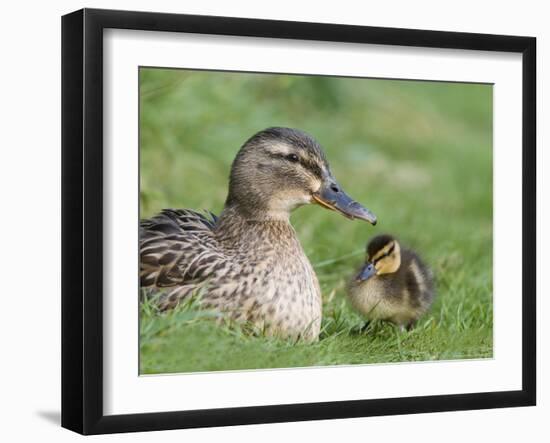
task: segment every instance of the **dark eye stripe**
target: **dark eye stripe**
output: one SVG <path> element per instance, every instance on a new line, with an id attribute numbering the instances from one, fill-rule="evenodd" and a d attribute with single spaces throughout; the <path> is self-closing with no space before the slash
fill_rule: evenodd
<path id="1" fill-rule="evenodd" d="M 301 165 L 317 177 L 322 178 L 322 169 L 316 162 L 310 161 L 301 157 L 296 154 L 297 160 L 290 160 L 288 157 L 293 154 L 269 153 L 270 157 L 279 159 L 283 159 Z"/>
<path id="2" fill-rule="evenodd" d="M 317 177 L 322 179 L 323 173 L 322 168 L 315 162 L 308 162 L 303 166 L 307 169 Z"/>
<path id="3" fill-rule="evenodd" d="M 374 265 L 379 261 L 384 258 L 390 255 L 394 251 L 395 247 L 395 242 L 388 251 L 384 254 L 379 257 L 373 261 L 373 265 Z"/>

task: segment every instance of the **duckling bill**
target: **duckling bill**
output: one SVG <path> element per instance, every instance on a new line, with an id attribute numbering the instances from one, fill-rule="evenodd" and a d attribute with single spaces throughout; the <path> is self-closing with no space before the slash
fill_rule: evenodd
<path id="1" fill-rule="evenodd" d="M 391 235 L 380 235 L 373 238 L 367 246 L 367 255 L 365 263 L 353 277 L 348 286 L 348 296 L 352 306 L 368 320 L 380 319 L 389 321 L 403 328 L 411 329 L 421 315 L 428 311 L 433 301 L 434 295 L 433 277 L 431 271 L 423 262 L 416 252 L 410 249 L 401 248 L 400 243 Z"/>
<path id="2" fill-rule="evenodd" d="M 202 304 L 206 307 L 225 313 L 235 320 L 251 323 L 271 335 L 316 340 L 320 332 L 321 316 L 321 295 L 318 280 L 289 220 L 290 213 L 298 207 L 310 203 L 317 203 L 352 219 L 356 218 L 375 224 L 377 219 L 372 212 L 355 201 L 344 192 L 334 178 L 322 148 L 310 135 L 298 130 L 287 128 L 269 128 L 254 135 L 239 149 L 231 168 L 228 194 L 221 216 L 206 215 L 187 209 L 167 209 L 140 224 L 140 285 L 158 301 L 160 310 L 171 309 L 191 294 L 200 290 Z"/>

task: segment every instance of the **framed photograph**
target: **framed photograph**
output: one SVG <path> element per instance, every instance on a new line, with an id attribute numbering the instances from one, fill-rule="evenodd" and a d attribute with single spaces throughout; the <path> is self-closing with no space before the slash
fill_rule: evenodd
<path id="1" fill-rule="evenodd" d="M 83 434 L 93 434 L 535 405 L 536 399 L 535 313 L 536 277 L 535 38 L 203 16 L 84 9 L 62 17 L 62 285 L 62 426 Z"/>

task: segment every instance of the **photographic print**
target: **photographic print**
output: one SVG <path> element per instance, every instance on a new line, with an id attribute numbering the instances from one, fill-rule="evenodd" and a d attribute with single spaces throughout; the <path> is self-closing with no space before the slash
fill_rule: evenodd
<path id="1" fill-rule="evenodd" d="M 140 313 L 140 375 L 490 358 L 493 351 L 492 245 L 493 231 L 493 146 L 493 85 L 487 84 L 171 69 L 139 67 L 140 188 Z"/>
<path id="2" fill-rule="evenodd" d="M 96 434 L 527 406 L 536 404 L 536 38 L 530 37 L 130 11 L 83 9 L 62 17 L 62 426 L 83 434 Z"/>

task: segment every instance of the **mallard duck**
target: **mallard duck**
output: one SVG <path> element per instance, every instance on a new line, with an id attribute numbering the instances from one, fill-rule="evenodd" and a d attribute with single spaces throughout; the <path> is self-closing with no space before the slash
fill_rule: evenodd
<path id="1" fill-rule="evenodd" d="M 228 195 L 220 217 L 187 209 L 167 209 L 140 224 L 140 275 L 141 287 L 153 292 L 161 310 L 173 308 L 190 295 L 199 291 L 201 305 L 229 315 L 234 320 L 251 323 L 271 335 L 316 341 L 320 331 L 321 317 L 321 295 L 318 280 L 289 220 L 290 213 L 299 206 L 312 203 L 334 210 L 351 219 L 360 219 L 375 224 L 376 218 L 373 213 L 350 198 L 334 179 L 322 148 L 310 135 L 296 129 L 273 127 L 255 134 L 241 147 L 231 167 Z"/>
<path id="2" fill-rule="evenodd" d="M 385 234 L 374 237 L 367 245 L 367 255 L 365 263 L 352 278 L 348 286 L 348 296 L 352 306 L 368 320 L 380 319 L 390 321 L 404 329 L 411 329 L 421 315 L 425 313 L 431 305 L 434 297 L 434 290 L 433 277 L 430 270 L 413 250 L 402 248 L 397 240 L 393 236 Z"/>

